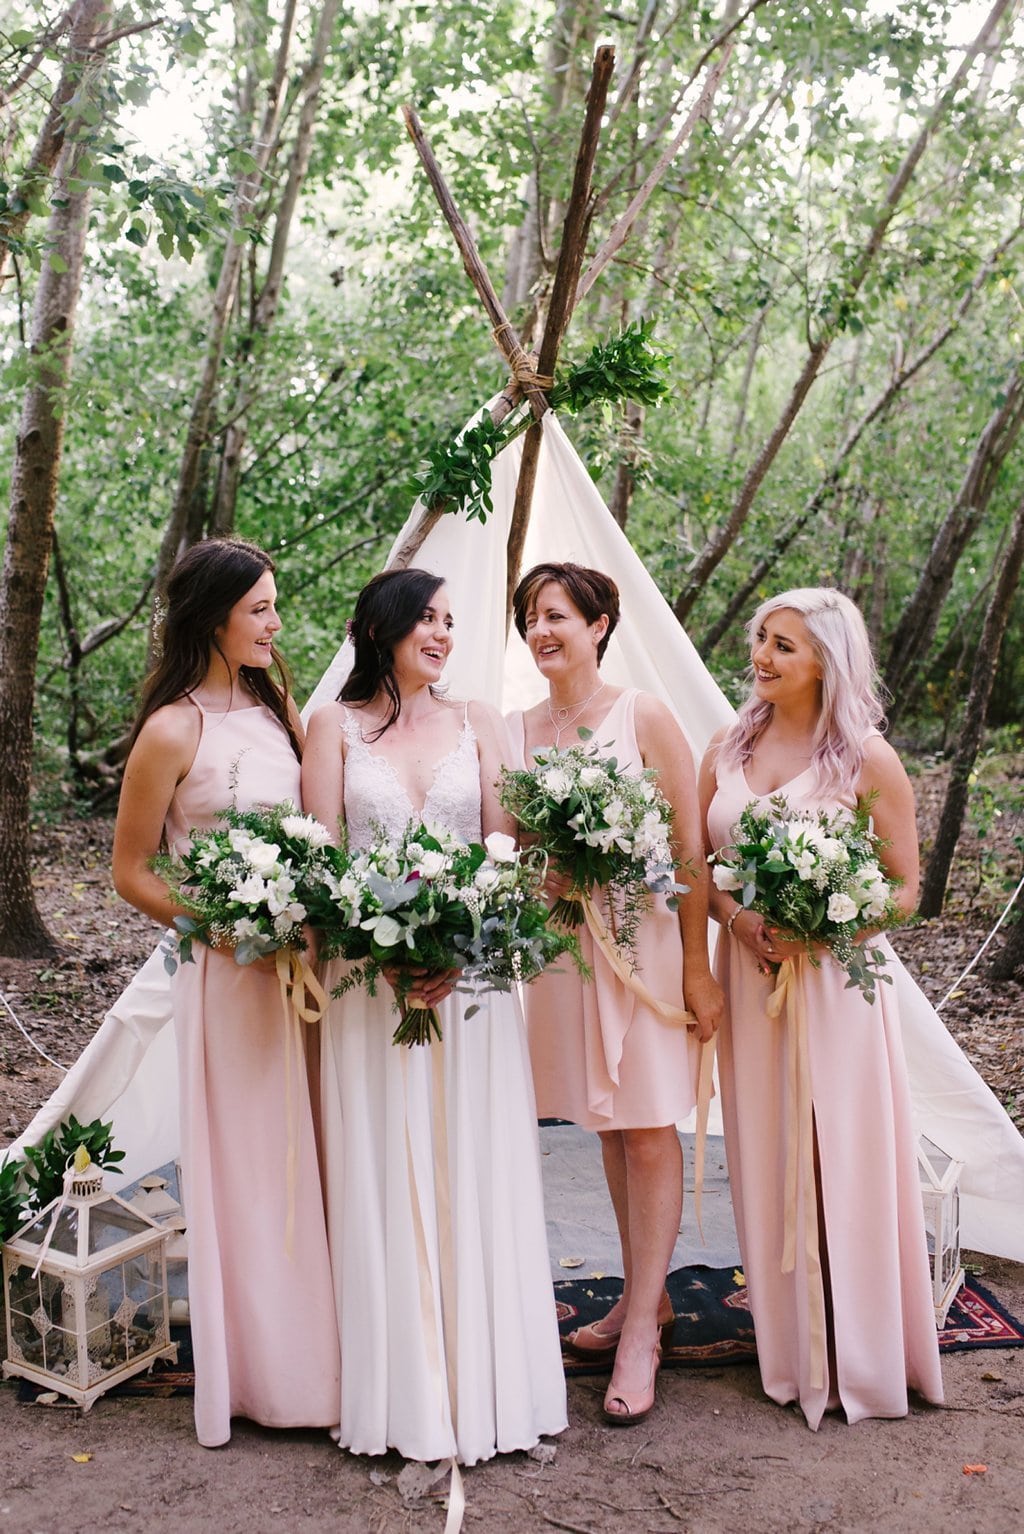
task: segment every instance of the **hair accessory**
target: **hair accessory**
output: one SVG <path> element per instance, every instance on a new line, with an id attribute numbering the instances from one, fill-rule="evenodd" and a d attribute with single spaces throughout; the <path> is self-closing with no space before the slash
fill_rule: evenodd
<path id="1" fill-rule="evenodd" d="M 355 626 L 354 620 L 352 618 L 348 618 L 345 623 L 345 629 L 346 637 L 350 640 L 354 640 Z"/>

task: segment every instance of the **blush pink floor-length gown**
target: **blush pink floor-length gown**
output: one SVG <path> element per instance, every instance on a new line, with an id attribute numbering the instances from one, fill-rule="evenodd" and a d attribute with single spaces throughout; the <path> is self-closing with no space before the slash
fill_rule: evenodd
<path id="1" fill-rule="evenodd" d="M 286 1033 L 276 973 L 238 965 L 232 957 L 195 944 L 195 963 L 180 964 L 171 983 L 179 1069 L 184 1208 L 188 1224 L 188 1287 L 195 1370 L 195 1423 L 200 1443 L 211 1448 L 229 1440 L 231 1416 L 243 1416 L 269 1427 L 330 1427 L 338 1421 L 339 1352 L 324 1210 L 307 1076 L 292 1073 L 296 1174 L 289 1193 L 285 1049 Z M 171 850 L 184 846 L 191 828 L 212 826 L 220 809 L 299 799 L 299 765 L 280 722 L 263 705 L 218 715 L 202 714 L 202 732 L 196 755 L 169 808 L 165 830 Z M 285 1246 L 289 1198 L 293 1199 L 294 1229 L 290 1255 Z"/>
<path id="2" fill-rule="evenodd" d="M 752 951 L 722 931 L 715 966 L 727 999 L 726 1020 L 719 1034 L 719 1064 L 729 1177 L 764 1389 L 778 1403 L 799 1402 L 809 1426 L 816 1429 L 826 1408 L 840 1405 L 849 1420 L 907 1415 L 909 1386 L 937 1405 L 943 1396 L 909 1089 L 894 988 L 880 982 L 871 1005 L 835 961 L 825 956 L 819 969 L 800 958 L 807 1005 L 809 1067 L 819 1187 L 798 1186 L 797 1262 L 794 1272 L 781 1272 L 787 1129 L 794 1111 L 788 1088 L 785 1024 L 765 1012 L 775 978 L 761 975 Z M 827 1264 L 829 1327 L 834 1376 L 812 1385 L 808 1319 L 812 1280 L 801 1260 L 803 1223 L 818 1199 L 821 1207 L 819 1246 Z M 719 763 L 717 789 L 707 816 L 713 846 L 727 846 L 742 810 L 753 801 L 764 807 L 771 796 L 753 793 L 742 770 Z M 852 809 L 854 800 L 816 793 L 813 769 L 778 789 L 793 811 Z"/>
<path id="3" fill-rule="evenodd" d="M 667 1126 L 687 1117 L 695 1106 L 700 1057 L 699 1043 L 683 1024 L 664 1019 L 623 984 L 595 944 L 586 926 L 576 928 L 583 957 L 593 973 L 593 981 L 584 983 L 566 958 L 526 987 L 524 1004 L 539 1116 L 561 1118 L 593 1131 Z M 636 948 L 637 974 L 655 999 L 683 1007 L 683 944 L 677 916 L 659 894 L 640 924 Z M 638 773 L 644 769 L 635 731 L 636 688 L 621 692 L 593 733 L 593 742 L 603 756 L 615 756 L 621 769 Z M 521 763 L 525 764 L 525 739 L 522 713 L 508 716 L 512 746 Z"/>

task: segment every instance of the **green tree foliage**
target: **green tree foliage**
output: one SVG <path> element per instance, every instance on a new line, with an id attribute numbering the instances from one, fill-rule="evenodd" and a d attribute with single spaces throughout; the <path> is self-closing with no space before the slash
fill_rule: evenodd
<path id="1" fill-rule="evenodd" d="M 767 553 L 780 546 L 749 600 L 784 585 L 837 581 L 861 600 L 884 649 L 1022 344 L 1019 187 L 1022 23 L 1004 23 L 931 140 L 866 279 L 851 299 L 848 279 L 896 167 L 970 36 L 961 4 L 773 0 L 747 18 L 712 110 L 649 204 L 632 238 L 576 314 L 564 354 L 577 359 L 636 320 L 651 320 L 669 358 L 667 401 L 643 416 L 627 530 L 670 601 L 679 593 L 695 555 L 724 519 L 815 338 L 828 334 L 832 348 L 738 537 L 701 592 L 688 624 L 699 638 Z M 548 288 L 594 44 L 613 41 L 620 65 L 597 165 L 592 250 L 605 236 L 673 129 L 686 83 L 708 41 L 743 7 L 626 5 L 609 14 L 586 0 L 432 6 L 389 0 L 339 13 L 274 329 L 263 337 L 241 464 L 235 526 L 277 552 L 289 653 L 303 694 L 332 652 L 358 586 L 379 564 L 409 508 L 411 481 L 431 450 L 506 380 L 480 309 L 403 133 L 398 106 L 413 100 L 496 284 L 528 337 Z M 113 632 L 143 597 L 167 521 L 206 336 L 219 241 L 244 239 L 243 278 L 225 356 L 226 379 L 248 366 L 246 310 L 264 254 L 258 216 L 281 188 L 272 162 L 249 225 L 226 237 L 224 195 L 247 163 L 252 93 L 266 68 L 284 0 L 241 0 L 231 10 L 249 47 L 235 47 L 223 6 L 175 0 L 165 24 L 120 46 L 119 107 L 97 124 L 94 209 L 56 523 L 77 639 Z M 916 687 L 918 713 L 943 716 L 964 694 L 963 645 L 981 630 L 987 584 L 1022 484 L 1019 449 L 1003 463 L 988 511 L 958 566 Z M 144 661 L 146 605 L 81 660 L 76 754 L 83 782 L 106 773 L 105 752 L 123 733 Z M 73 647 L 54 581 L 50 581 L 38 694 L 40 751 L 66 771 Z M 18 273 L 0 292 L 5 319 L 0 386 L 15 401 L 30 365 L 17 325 L 31 301 L 43 214 L 19 234 Z M 608 406 L 569 424 L 607 495 L 624 448 L 620 410 Z M 971 299 L 936 352 L 893 397 L 828 480 L 845 439 L 870 404 L 952 318 Z M 184 130 L 172 149 L 143 135 L 129 95 L 166 87 Z M 23 68 L 43 25 L 43 8 L 23 0 L 0 57 Z M 991 709 L 1012 709 L 1024 642 L 1010 622 Z M 738 688 L 744 646 L 738 617 L 712 654 L 726 688 Z M 212 484 L 231 411 L 229 386 L 215 412 L 204 471 Z M 45 92 L 24 101 L 21 145 L 30 146 L 45 114 Z M 307 57 L 317 7 L 299 1 L 294 59 Z M 827 480 L 819 505 L 788 543 L 780 536 Z M 2 169 L 8 188 L 17 187 L 27 147 Z"/>

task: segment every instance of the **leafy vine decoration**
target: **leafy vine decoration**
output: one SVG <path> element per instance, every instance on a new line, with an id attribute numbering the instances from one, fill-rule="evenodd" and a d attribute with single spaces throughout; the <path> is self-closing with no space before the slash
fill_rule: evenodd
<path id="1" fill-rule="evenodd" d="M 598 404 L 613 404 L 628 400 L 645 405 L 657 405 L 670 391 L 665 375 L 671 358 L 652 343 L 653 322 L 641 320 L 631 324 L 609 342 L 596 344 L 582 363 L 572 366 L 558 376 L 548 395 L 550 408 L 576 414 Z M 484 521 L 493 510 L 491 464 L 498 453 L 527 430 L 532 418 L 525 401 L 498 425 L 486 413 L 457 437 L 438 444 L 430 450 L 426 466 L 413 481 L 413 491 L 430 511 L 464 512 L 468 519 Z"/>

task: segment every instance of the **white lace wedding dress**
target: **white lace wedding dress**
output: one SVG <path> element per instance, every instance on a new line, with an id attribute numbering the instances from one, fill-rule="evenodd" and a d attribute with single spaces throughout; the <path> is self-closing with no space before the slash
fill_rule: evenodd
<path id="1" fill-rule="evenodd" d="M 467 1466 L 500 1452 L 526 1448 L 566 1426 L 566 1401 L 546 1241 L 534 1099 L 521 1010 L 512 996 L 489 995 L 471 1019 L 463 1017 L 468 1001 L 456 994 L 439 1008 L 443 1039 L 428 1046 L 394 1046 L 390 1041 L 398 1019 L 385 983 L 375 998 L 356 990 L 332 1002 L 323 1028 L 322 1081 L 328 1223 L 342 1346 L 340 1443 L 356 1453 L 381 1454 L 390 1446 L 415 1461 L 455 1457 Z M 421 817 L 388 763 L 362 741 L 355 716 L 346 714 L 345 812 L 351 843 L 360 847 Z M 467 718 L 455 749 L 437 764 L 421 818 L 442 824 L 467 841 L 480 840 L 480 786 L 475 734 Z"/>

